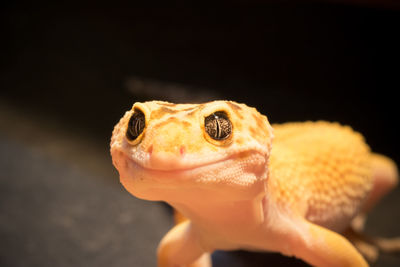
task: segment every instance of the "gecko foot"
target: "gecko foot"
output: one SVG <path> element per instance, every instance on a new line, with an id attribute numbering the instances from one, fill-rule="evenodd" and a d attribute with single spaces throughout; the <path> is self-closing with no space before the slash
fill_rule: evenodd
<path id="1" fill-rule="evenodd" d="M 367 260 L 368 262 L 373 263 L 378 259 L 379 253 L 398 254 L 400 255 L 400 237 L 392 238 L 370 237 L 361 232 L 357 231 L 351 228 L 346 230 L 344 234 L 354 245 Z"/>
<path id="2" fill-rule="evenodd" d="M 379 248 L 379 250 L 385 253 L 391 253 L 400 254 L 400 237 L 395 237 L 397 238 L 375 238 L 374 241 L 375 245 Z"/>
<path id="3" fill-rule="evenodd" d="M 379 256 L 379 251 L 380 253 L 378 246 L 374 244 L 373 240 L 366 236 L 362 233 L 354 230 L 353 228 L 350 228 L 343 233 L 346 237 L 357 249 L 364 257 L 369 263 L 375 263 L 377 260 Z"/>

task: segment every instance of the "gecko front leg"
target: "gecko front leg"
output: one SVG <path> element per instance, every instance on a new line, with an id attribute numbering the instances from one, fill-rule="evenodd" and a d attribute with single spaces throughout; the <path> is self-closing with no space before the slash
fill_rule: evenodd
<path id="1" fill-rule="evenodd" d="M 368 264 L 362 256 L 352 244 L 345 238 L 339 234 L 330 230 L 307 221 L 304 221 L 308 233 L 304 240 L 303 244 L 299 245 L 294 253 L 296 257 L 301 258 L 313 266 L 336 267 L 368 267 Z"/>
<path id="2" fill-rule="evenodd" d="M 211 260 L 210 253 L 204 250 L 200 244 L 198 234 L 194 229 L 190 221 L 185 221 L 172 228 L 161 241 L 158 248 L 158 267 L 211 267 Z"/>

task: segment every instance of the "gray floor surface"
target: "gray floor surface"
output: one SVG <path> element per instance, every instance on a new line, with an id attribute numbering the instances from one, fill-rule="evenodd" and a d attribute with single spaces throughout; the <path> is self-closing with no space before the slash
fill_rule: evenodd
<path id="1" fill-rule="evenodd" d="M 163 203 L 152 203 L 136 199 L 127 193 L 119 183 L 117 172 L 113 169 L 109 155 L 108 138 L 95 138 L 81 129 L 75 129 L 49 114 L 34 114 L 0 101 L 0 266 L 156 266 L 155 250 L 158 242 L 172 225 L 171 210 Z M 400 214 L 399 210 L 400 198 L 400 189 L 387 197 L 371 215 L 367 225 L 369 233 L 385 236 L 400 236 Z M 216 252 L 213 256 L 214 266 L 308 266 L 301 261 L 284 257 L 277 254 L 238 252 Z M 400 266 L 400 257 L 392 255 L 383 255 L 374 266 Z"/>

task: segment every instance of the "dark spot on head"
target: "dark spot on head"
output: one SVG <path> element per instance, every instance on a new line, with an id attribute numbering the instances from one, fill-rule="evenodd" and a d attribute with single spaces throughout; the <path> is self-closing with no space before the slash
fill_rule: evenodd
<path id="1" fill-rule="evenodd" d="M 234 103 L 230 102 L 227 102 L 228 104 L 232 109 L 240 111 L 242 108 L 238 105 Z"/>
<path id="2" fill-rule="evenodd" d="M 250 127 L 250 129 L 249 129 L 252 136 L 254 136 L 258 135 L 258 133 L 257 129 L 253 128 L 255 127 Z"/>
<path id="3" fill-rule="evenodd" d="M 165 107 L 161 107 L 159 110 L 164 113 L 170 113 L 168 114 L 175 113 L 177 112 L 173 109 Z"/>
<path id="4" fill-rule="evenodd" d="M 174 116 L 169 117 L 166 121 L 168 122 L 175 121 L 180 122 L 180 120 L 176 117 Z"/>
<path id="5" fill-rule="evenodd" d="M 260 129 L 261 130 L 265 129 L 265 122 L 262 116 L 258 116 L 254 114 L 253 113 L 253 117 L 257 125 Z"/>
<path id="6" fill-rule="evenodd" d="M 240 145 L 244 143 L 244 139 L 242 138 L 238 138 L 235 142 Z"/>
<path id="7" fill-rule="evenodd" d="M 180 124 L 185 128 L 189 128 L 192 124 L 190 122 L 186 121 L 180 121 Z"/>
<path id="8" fill-rule="evenodd" d="M 242 109 L 239 105 L 229 102 L 227 102 L 227 103 L 234 112 L 239 119 L 243 119 L 242 110 Z"/>

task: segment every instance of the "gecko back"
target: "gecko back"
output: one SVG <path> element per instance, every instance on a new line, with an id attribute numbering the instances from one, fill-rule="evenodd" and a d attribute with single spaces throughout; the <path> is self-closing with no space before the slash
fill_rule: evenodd
<path id="1" fill-rule="evenodd" d="M 275 137 L 270 159 L 270 169 L 271 173 L 270 184 L 274 189 L 270 191 L 280 207 L 288 207 L 291 211 L 296 210 L 303 217 L 312 222 L 336 231 L 344 230 L 361 208 L 372 186 L 371 153 L 361 134 L 355 132 L 349 127 L 327 122 L 320 121 L 318 122 L 290 123 L 279 125 L 273 125 Z"/>

